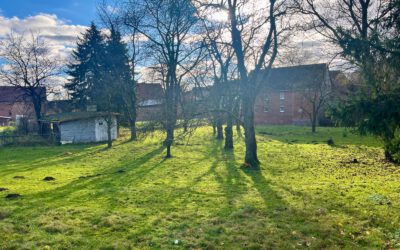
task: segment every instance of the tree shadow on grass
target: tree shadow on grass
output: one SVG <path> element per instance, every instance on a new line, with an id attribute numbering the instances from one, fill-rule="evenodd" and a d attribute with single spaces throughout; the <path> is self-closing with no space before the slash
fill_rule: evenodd
<path id="1" fill-rule="evenodd" d="M 149 161 L 153 160 L 156 156 L 160 155 L 164 148 L 162 146 L 147 153 L 136 159 L 119 164 L 108 168 L 104 171 L 88 176 L 82 176 L 63 186 L 50 190 L 41 192 L 27 196 L 28 200 L 23 201 L 31 203 L 17 209 L 20 211 L 25 207 L 27 209 L 33 206 L 40 206 L 45 204 L 49 205 L 51 204 L 54 209 L 58 201 L 64 206 L 66 198 L 73 204 L 98 198 L 106 195 L 108 199 L 107 204 L 108 208 L 111 208 L 118 204 L 112 201 L 121 193 L 121 189 L 126 185 L 131 185 L 142 180 L 147 175 L 152 171 L 161 165 L 164 161 L 162 158 L 160 162 L 153 165 L 146 165 Z M 90 191 L 94 193 L 88 193 Z"/>
<path id="2" fill-rule="evenodd" d="M 97 145 L 85 144 L 78 147 L 71 148 L 67 147 L 66 148 L 58 147 L 56 149 L 52 148 L 53 151 L 47 155 L 43 155 L 42 157 L 39 157 L 35 154 L 21 156 L 21 157 L 16 159 L 16 163 L 6 164 L 9 165 L 7 168 L 1 168 L 0 173 L 2 176 L 10 174 L 16 174 L 19 172 L 25 172 L 47 167 L 52 166 L 63 164 L 67 164 L 72 162 L 76 162 L 85 158 L 92 155 L 102 152 L 103 148 L 97 149 L 96 148 Z M 47 150 L 45 148 L 41 150 Z"/>
<path id="3" fill-rule="evenodd" d="M 263 201 L 268 210 L 275 209 L 284 209 L 284 210 L 288 208 L 288 206 L 276 192 L 271 188 L 271 184 L 269 180 L 268 182 L 265 177 L 263 175 L 261 170 L 259 169 L 247 169 L 242 167 L 242 171 L 248 176 L 249 176 L 253 183 L 254 188 L 255 187 Z"/>
<path id="4" fill-rule="evenodd" d="M 361 146 L 382 147 L 382 142 L 371 136 L 363 136 L 351 131 L 348 131 L 343 128 L 337 127 L 319 127 L 315 133 L 311 132 L 308 127 L 296 126 L 257 126 L 256 131 L 257 135 L 262 138 L 266 138 L 279 141 L 288 144 L 318 144 L 320 145 L 327 144 L 330 139 L 336 147 L 344 147 L 353 145 L 356 146 Z"/>

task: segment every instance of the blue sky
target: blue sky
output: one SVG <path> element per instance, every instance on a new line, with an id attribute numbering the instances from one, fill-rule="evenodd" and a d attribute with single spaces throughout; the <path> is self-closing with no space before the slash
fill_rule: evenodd
<path id="1" fill-rule="evenodd" d="M 1 10 L 0 15 L 8 18 L 17 17 L 23 19 L 29 16 L 34 16 L 43 13 L 55 15 L 61 20 L 69 24 L 89 25 L 92 20 L 96 19 L 96 4 L 100 1 L 96 0 L 0 0 L 0 8 Z"/>

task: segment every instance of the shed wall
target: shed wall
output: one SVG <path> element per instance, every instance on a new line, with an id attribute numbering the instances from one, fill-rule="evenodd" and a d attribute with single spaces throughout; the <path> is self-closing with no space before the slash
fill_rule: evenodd
<path id="1" fill-rule="evenodd" d="M 85 143 L 90 142 L 95 142 L 96 140 L 95 125 L 95 118 L 91 119 L 80 120 L 65 122 L 60 124 L 60 130 L 61 136 L 60 138 L 61 142 Z"/>
<path id="2" fill-rule="evenodd" d="M 106 141 L 108 140 L 107 128 L 107 124 L 104 118 L 100 117 L 95 119 L 95 128 L 96 140 L 97 142 Z M 113 118 L 111 130 L 111 136 L 112 140 L 115 140 L 117 137 L 117 121 L 115 115 Z"/>

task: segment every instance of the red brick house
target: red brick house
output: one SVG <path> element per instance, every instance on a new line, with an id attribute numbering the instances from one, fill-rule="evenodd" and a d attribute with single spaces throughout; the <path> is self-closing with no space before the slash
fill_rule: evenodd
<path id="1" fill-rule="evenodd" d="M 328 66 L 325 64 L 315 64 L 311 65 L 302 65 L 290 67 L 273 68 L 269 77 L 265 74 L 263 87 L 257 97 L 254 109 L 255 113 L 255 124 L 272 124 L 277 125 L 284 124 L 307 125 L 311 123 L 310 118 L 306 111 L 310 110 L 312 106 L 307 97 L 308 93 L 313 92 L 313 88 L 321 84 L 329 89 L 331 84 Z"/>
<path id="2" fill-rule="evenodd" d="M 19 116 L 23 116 L 35 123 L 36 119 L 35 113 L 31 99 L 22 89 L 17 87 L 11 86 L 0 86 L 0 113 L 1 121 L 3 121 L 3 125 L 6 125 L 4 121 L 15 121 Z M 42 107 L 43 111 L 45 110 L 46 98 L 46 88 L 37 88 L 37 91 L 43 92 L 43 102 Z"/>

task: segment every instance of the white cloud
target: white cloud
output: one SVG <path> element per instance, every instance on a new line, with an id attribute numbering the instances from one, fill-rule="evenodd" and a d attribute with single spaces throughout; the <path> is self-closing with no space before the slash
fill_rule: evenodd
<path id="1" fill-rule="evenodd" d="M 17 17 L 13 17 L 9 18 L 1 15 L 0 11 L 0 39 L 4 39 L 5 36 L 11 32 L 22 35 L 23 34 L 28 34 L 31 32 L 38 34 L 44 39 L 50 48 L 54 56 L 61 59 L 66 59 L 76 44 L 76 38 L 88 28 L 85 26 L 68 24 L 64 21 L 60 20 L 56 15 L 42 13 L 34 16 L 29 16 L 25 18 L 21 19 Z"/>
<path id="2" fill-rule="evenodd" d="M 56 60 L 63 64 L 70 58 L 72 50 L 75 48 L 77 39 L 88 27 L 79 25 L 71 25 L 60 19 L 55 15 L 42 13 L 34 16 L 29 16 L 25 18 L 12 17 L 10 18 L 3 16 L 0 9 L 0 41 L 12 32 L 18 35 L 28 36 L 32 33 L 40 35 L 50 49 L 51 56 Z M 63 97 L 65 94 L 62 87 L 66 81 L 66 76 L 63 75 L 55 77 L 51 81 L 52 88 L 56 88 Z M 55 96 L 50 96 L 50 99 L 55 98 Z"/>

